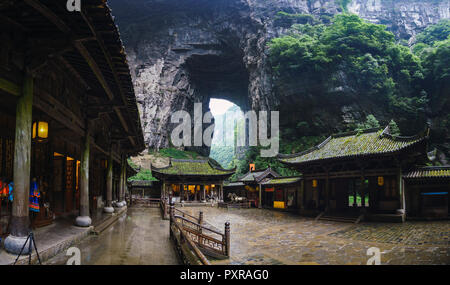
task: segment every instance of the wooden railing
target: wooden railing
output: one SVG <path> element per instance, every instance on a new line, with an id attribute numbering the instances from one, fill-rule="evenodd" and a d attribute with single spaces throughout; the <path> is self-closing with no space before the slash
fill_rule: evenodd
<path id="1" fill-rule="evenodd" d="M 131 200 L 131 205 L 133 206 L 140 207 L 138 206 L 145 207 L 159 207 L 161 200 L 160 198 L 151 198 L 133 197 L 132 195 Z"/>
<path id="2" fill-rule="evenodd" d="M 210 265 L 210 263 L 203 253 L 200 250 L 191 238 L 189 234 L 187 234 L 183 227 L 175 218 L 174 220 L 171 220 L 170 229 L 170 236 L 175 242 L 176 248 L 180 257 L 181 257 L 185 265 Z M 193 253 L 193 255 L 189 253 Z"/>
<path id="3" fill-rule="evenodd" d="M 161 214 L 163 218 L 163 219 L 168 220 L 170 218 L 169 215 L 169 207 L 168 200 L 167 200 L 163 198 L 163 199 L 160 200 L 160 204 Z"/>
<path id="4" fill-rule="evenodd" d="M 225 227 L 224 234 L 214 229 L 209 228 L 203 225 L 203 214 L 201 211 L 198 218 L 184 212 L 171 205 L 169 213 L 171 225 L 176 222 L 186 234 L 196 245 L 200 249 L 206 254 L 218 258 L 228 258 L 230 255 L 230 226 L 229 222 L 225 223 Z"/>

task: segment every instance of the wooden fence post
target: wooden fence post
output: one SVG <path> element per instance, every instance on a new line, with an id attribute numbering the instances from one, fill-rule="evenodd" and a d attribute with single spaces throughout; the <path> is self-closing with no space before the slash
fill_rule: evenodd
<path id="1" fill-rule="evenodd" d="M 201 224 L 203 223 L 203 211 L 200 211 L 199 216 L 199 218 L 198 223 Z"/>
<path id="2" fill-rule="evenodd" d="M 169 220 L 170 218 L 170 236 L 172 237 L 173 235 L 172 230 L 172 226 L 174 219 L 174 205 L 172 201 L 170 201 Z"/>
<path id="3" fill-rule="evenodd" d="M 225 255 L 228 257 L 230 257 L 230 224 L 231 223 L 227 222 L 225 224 L 225 240 L 226 248 Z"/>

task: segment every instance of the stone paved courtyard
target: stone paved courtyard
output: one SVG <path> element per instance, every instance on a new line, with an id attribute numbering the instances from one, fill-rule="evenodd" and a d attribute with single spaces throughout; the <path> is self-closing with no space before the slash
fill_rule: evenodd
<path id="1" fill-rule="evenodd" d="M 199 208 L 183 207 L 182 210 L 195 215 L 202 211 L 206 222 L 223 232 L 225 221 L 231 221 L 231 258 L 227 260 L 212 260 L 212 264 L 360 264 L 365 264 L 371 256 L 367 256 L 367 249 L 371 247 L 378 247 L 381 252 L 381 264 L 450 264 L 450 221 L 414 222 L 407 222 L 403 224 L 391 223 L 361 223 L 356 225 L 336 222 L 320 221 L 288 213 L 261 209 L 227 209 L 207 207 Z"/>

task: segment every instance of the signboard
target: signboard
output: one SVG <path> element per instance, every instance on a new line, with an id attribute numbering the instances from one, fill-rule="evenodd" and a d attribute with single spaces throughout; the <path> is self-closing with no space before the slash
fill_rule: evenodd
<path id="1" fill-rule="evenodd" d="M 316 188 L 318 183 L 316 179 L 315 179 L 313 180 L 312 181 L 312 187 L 315 188 Z"/>
<path id="2" fill-rule="evenodd" d="M 270 187 L 272 188 L 265 188 L 265 192 L 274 192 L 274 187 Z"/>
<path id="3" fill-rule="evenodd" d="M 284 209 L 285 207 L 285 202 L 283 201 L 274 201 L 274 208 Z"/>

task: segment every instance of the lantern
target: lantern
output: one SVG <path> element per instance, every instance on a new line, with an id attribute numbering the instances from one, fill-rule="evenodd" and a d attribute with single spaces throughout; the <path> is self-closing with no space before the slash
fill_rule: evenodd
<path id="1" fill-rule="evenodd" d="M 316 188 L 318 184 L 317 180 L 315 178 L 313 181 L 312 179 L 312 184 L 313 188 Z"/>
<path id="2" fill-rule="evenodd" d="M 379 176 L 378 179 L 378 184 L 379 186 L 383 186 L 384 184 L 384 177 L 383 176 Z"/>
<path id="3" fill-rule="evenodd" d="M 38 121 L 33 123 L 32 132 L 32 138 L 40 142 L 46 140 L 48 137 L 48 123 L 43 121 Z"/>

